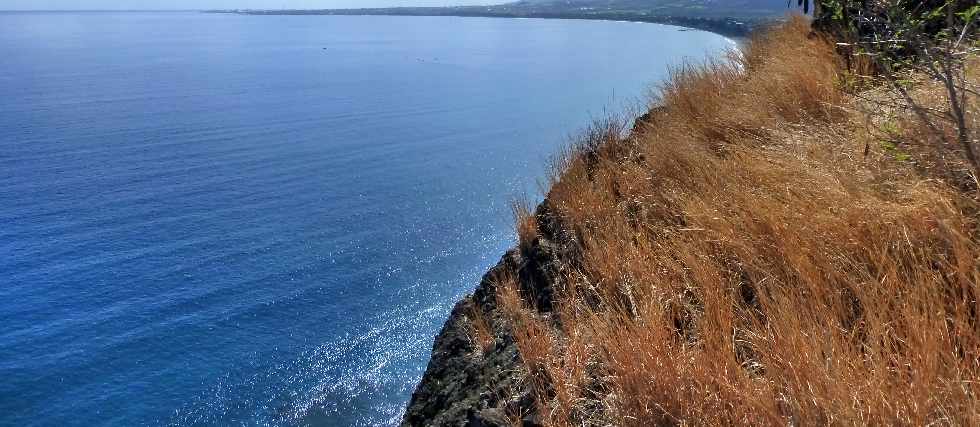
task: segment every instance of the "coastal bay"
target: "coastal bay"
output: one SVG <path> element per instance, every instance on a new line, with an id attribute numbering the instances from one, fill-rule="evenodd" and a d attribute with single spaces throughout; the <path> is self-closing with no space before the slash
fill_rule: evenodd
<path id="1" fill-rule="evenodd" d="M 0 13 L 0 51 L 6 62 L 0 73 L 0 162 L 4 171 L 0 193 L 0 271 L 4 271 L 0 317 L 9 319 L 0 335 L 0 395 L 0 424 L 225 424 L 244 420 L 279 425 L 314 422 L 395 424 L 425 367 L 433 339 L 456 301 L 475 287 L 484 271 L 514 242 L 509 201 L 536 192 L 549 158 L 593 118 L 640 103 L 671 66 L 717 53 L 731 44 L 719 35 L 659 25 L 614 22 L 433 17 L 268 16 L 188 13 Z"/>

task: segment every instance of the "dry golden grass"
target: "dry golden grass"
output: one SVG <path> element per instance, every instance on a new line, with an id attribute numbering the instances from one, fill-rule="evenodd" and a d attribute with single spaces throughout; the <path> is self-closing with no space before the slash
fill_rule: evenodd
<path id="1" fill-rule="evenodd" d="M 750 42 L 743 55 L 730 62 L 680 68 L 670 79 L 648 123 L 624 140 L 613 125 L 596 126 L 581 146 L 562 159 L 547 199 L 555 220 L 581 257 L 566 268 L 554 313 L 538 313 L 525 304 L 515 285 L 499 287 L 498 300 L 509 318 L 542 417 L 547 425 L 812 425 L 825 424 L 980 425 L 980 253 L 976 239 L 975 195 L 961 192 L 882 147 L 852 98 L 839 89 L 845 76 L 831 44 L 811 35 L 803 20 L 795 20 Z M 522 245 L 530 245 L 535 235 L 532 216 L 523 210 L 519 227 Z M 893 138 L 909 136 L 899 126 Z"/>
<path id="2" fill-rule="evenodd" d="M 511 205 L 512 212 L 515 222 L 518 241 L 520 244 L 520 251 L 525 252 L 528 248 L 528 246 L 532 244 L 537 233 L 538 225 L 536 217 L 532 214 L 528 200 L 524 199 L 516 201 Z"/>
<path id="3" fill-rule="evenodd" d="M 470 322 L 470 336 L 475 348 L 481 352 L 481 355 L 490 351 L 495 344 L 495 336 L 490 323 L 487 319 L 487 316 L 482 308 L 476 305 L 470 307 L 467 316 Z"/>

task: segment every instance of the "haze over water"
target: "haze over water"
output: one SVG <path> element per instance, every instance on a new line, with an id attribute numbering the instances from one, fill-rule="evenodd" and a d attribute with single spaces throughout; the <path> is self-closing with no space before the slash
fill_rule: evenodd
<path id="1" fill-rule="evenodd" d="M 378 425 L 396 422 L 426 364 L 433 339 L 455 301 L 470 290 L 513 241 L 508 202 L 526 192 L 535 193 L 549 157 L 593 118 L 636 101 L 674 64 L 724 49 L 730 42 L 717 35 L 649 24 L 580 21 L 402 17 L 248 16 L 187 13 L 0 13 L 0 378 L 0 425 L 148 425 L 169 424 Z"/>

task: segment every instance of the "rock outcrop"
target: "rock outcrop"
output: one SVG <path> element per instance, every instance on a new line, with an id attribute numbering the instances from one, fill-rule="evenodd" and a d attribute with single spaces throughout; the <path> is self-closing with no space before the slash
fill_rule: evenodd
<path id="1" fill-rule="evenodd" d="M 497 303 L 497 285 L 500 277 L 512 277 L 516 279 L 527 304 L 543 313 L 551 311 L 563 246 L 555 243 L 553 230 L 558 229 L 547 209 L 545 201 L 536 212 L 540 236 L 522 249 L 511 250 L 483 278 L 474 293 L 456 304 L 442 330 L 435 340 L 429 365 L 407 408 L 402 426 L 511 426 L 516 421 L 527 427 L 540 425 L 531 395 L 524 381 L 524 371 L 511 329 Z M 493 342 L 489 348 L 482 348 L 473 338 L 473 319 L 475 310 L 479 310 L 491 329 Z"/>
<path id="2" fill-rule="evenodd" d="M 431 358 L 424 377 L 414 393 L 403 420 L 403 426 L 498 426 L 509 425 L 503 409 L 507 403 L 501 401 L 512 393 L 511 389 L 519 379 L 514 375 L 519 362 L 515 344 L 507 335 L 495 336 L 492 348 L 484 353 L 472 338 L 472 310 L 483 310 L 487 316 L 499 318 L 495 300 L 495 275 L 515 267 L 517 254 L 511 252 L 506 255 L 499 264 L 488 272 L 473 295 L 457 303 L 434 344 Z"/>

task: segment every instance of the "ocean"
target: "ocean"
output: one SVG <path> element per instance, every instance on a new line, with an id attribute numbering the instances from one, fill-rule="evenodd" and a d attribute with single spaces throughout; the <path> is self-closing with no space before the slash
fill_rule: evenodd
<path id="1" fill-rule="evenodd" d="M 453 305 L 514 242 L 509 202 L 524 197 L 539 198 L 549 159 L 592 120 L 642 104 L 673 65 L 718 54 L 732 42 L 713 34 L 659 25 L 617 22 L 429 17 L 254 16 L 185 12 L 82 12 L 10 13 L 0 16 L 0 425 L 395 425 L 426 365 L 432 341 Z"/>

